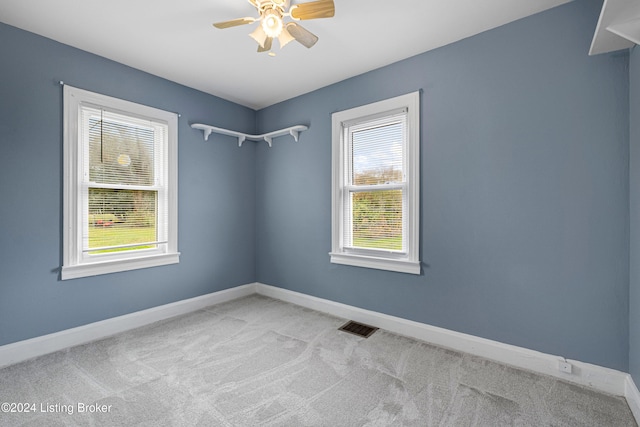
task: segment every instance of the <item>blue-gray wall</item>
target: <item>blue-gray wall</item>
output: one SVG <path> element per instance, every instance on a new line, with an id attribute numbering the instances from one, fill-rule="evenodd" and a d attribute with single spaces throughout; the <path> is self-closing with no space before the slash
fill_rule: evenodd
<path id="1" fill-rule="evenodd" d="M 640 252 L 640 228 L 629 228 L 629 215 L 640 214 L 640 199 L 629 195 L 629 186 L 640 177 L 640 122 L 628 118 L 640 112 L 640 53 L 632 52 L 630 80 L 628 53 L 586 56 L 602 2 L 598 0 L 579 0 L 445 47 L 339 83 L 257 112 L 0 23 L 0 199 L 0 345 L 255 281 L 496 340 L 627 371 L 640 383 L 640 269 L 628 256 Z M 179 136 L 179 198 L 180 264 L 69 281 L 58 281 L 61 258 L 62 92 L 59 79 L 82 88 L 181 113 Z M 424 274 L 417 276 L 330 264 L 331 112 L 422 89 L 421 256 Z M 209 144 L 188 125 L 197 121 L 248 132 L 267 131 L 299 123 L 311 125 L 296 144 L 284 136 L 268 149 L 265 143 L 236 145 L 232 138 L 212 134 Z"/>
<path id="2" fill-rule="evenodd" d="M 626 371 L 628 367 L 629 309 L 628 53 L 588 57 L 588 49 L 602 5 L 601 1 L 580 0 L 258 111 L 258 127 L 261 132 L 299 123 L 311 125 L 298 142 L 277 141 L 272 149 L 257 146 L 257 205 L 260 211 L 257 232 L 257 277 L 260 282 L 441 327 Z M 331 208 L 331 113 L 421 89 L 421 255 L 423 274 L 418 276 L 330 264 Z"/>
<path id="3" fill-rule="evenodd" d="M 189 128 L 190 123 L 203 122 L 250 132 L 255 132 L 255 111 L 202 93 L 0 23 L 0 277 L 0 345 L 17 341 L 255 281 L 255 146 L 247 143 L 240 150 L 231 138 L 212 136 L 213 142 L 204 143 L 201 132 Z M 59 80 L 81 88 L 180 113 L 179 126 L 179 249 L 182 253 L 180 264 L 82 279 L 58 281 L 61 263 L 62 113 L 62 90 Z"/>
<path id="4" fill-rule="evenodd" d="M 630 220 L 630 312 L 629 322 L 630 326 L 630 339 L 629 370 L 636 384 L 640 386 L 640 260 L 640 224 L 638 220 L 640 216 L 640 48 L 636 47 L 632 50 L 630 60 Z"/>

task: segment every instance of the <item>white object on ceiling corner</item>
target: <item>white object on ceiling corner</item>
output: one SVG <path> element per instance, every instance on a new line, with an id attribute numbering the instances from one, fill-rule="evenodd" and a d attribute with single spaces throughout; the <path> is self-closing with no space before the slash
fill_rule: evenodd
<path id="1" fill-rule="evenodd" d="M 636 0 L 605 0 L 602 9 L 590 49 L 589 55 L 594 55 L 604 53 L 612 52 L 633 47 L 636 44 L 640 44 L 640 2 Z"/>

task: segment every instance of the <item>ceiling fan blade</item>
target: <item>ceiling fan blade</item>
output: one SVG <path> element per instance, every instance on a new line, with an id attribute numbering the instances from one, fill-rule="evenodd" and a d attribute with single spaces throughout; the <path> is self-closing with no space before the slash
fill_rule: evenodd
<path id="1" fill-rule="evenodd" d="M 232 27 L 237 26 L 248 24 L 255 22 L 256 19 L 251 17 L 243 17 L 245 18 L 240 18 L 232 20 L 215 23 L 214 22 L 213 26 L 220 29 L 224 29 Z"/>
<path id="2" fill-rule="evenodd" d="M 259 46 L 257 52 L 266 52 L 270 50 L 271 50 L 273 38 L 269 37 L 267 37 L 265 41 L 263 46 Z"/>
<path id="3" fill-rule="evenodd" d="M 300 43 L 306 47 L 311 48 L 318 41 L 318 37 L 302 27 L 295 23 L 291 22 L 286 25 L 286 29 L 289 33 L 292 36 Z"/>
<path id="4" fill-rule="evenodd" d="M 289 12 L 292 18 L 298 20 L 304 20 L 320 18 L 329 18 L 334 16 L 335 12 L 335 8 L 333 0 L 319 0 L 315 1 L 293 5 Z"/>

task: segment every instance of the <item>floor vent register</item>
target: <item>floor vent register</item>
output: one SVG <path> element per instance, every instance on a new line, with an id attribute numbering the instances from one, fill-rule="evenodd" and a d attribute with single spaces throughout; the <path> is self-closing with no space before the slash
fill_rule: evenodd
<path id="1" fill-rule="evenodd" d="M 339 330 L 353 334 L 365 338 L 367 338 L 380 328 L 374 327 L 353 321 L 350 321 L 345 324 L 339 328 Z"/>

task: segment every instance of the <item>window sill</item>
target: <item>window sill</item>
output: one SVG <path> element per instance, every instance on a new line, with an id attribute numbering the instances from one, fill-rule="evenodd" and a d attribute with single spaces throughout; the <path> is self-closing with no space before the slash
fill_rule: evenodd
<path id="1" fill-rule="evenodd" d="M 421 263 L 418 261 L 412 261 L 359 255 L 342 253 L 337 253 L 333 252 L 329 254 L 331 258 L 331 263 L 361 267 L 377 269 L 419 275 L 421 270 Z"/>
<path id="2" fill-rule="evenodd" d="M 61 279 L 65 280 L 91 276 L 132 270 L 179 263 L 179 257 L 180 253 L 175 253 L 154 255 L 136 258 L 106 261 L 68 266 L 63 266 L 61 272 Z"/>

